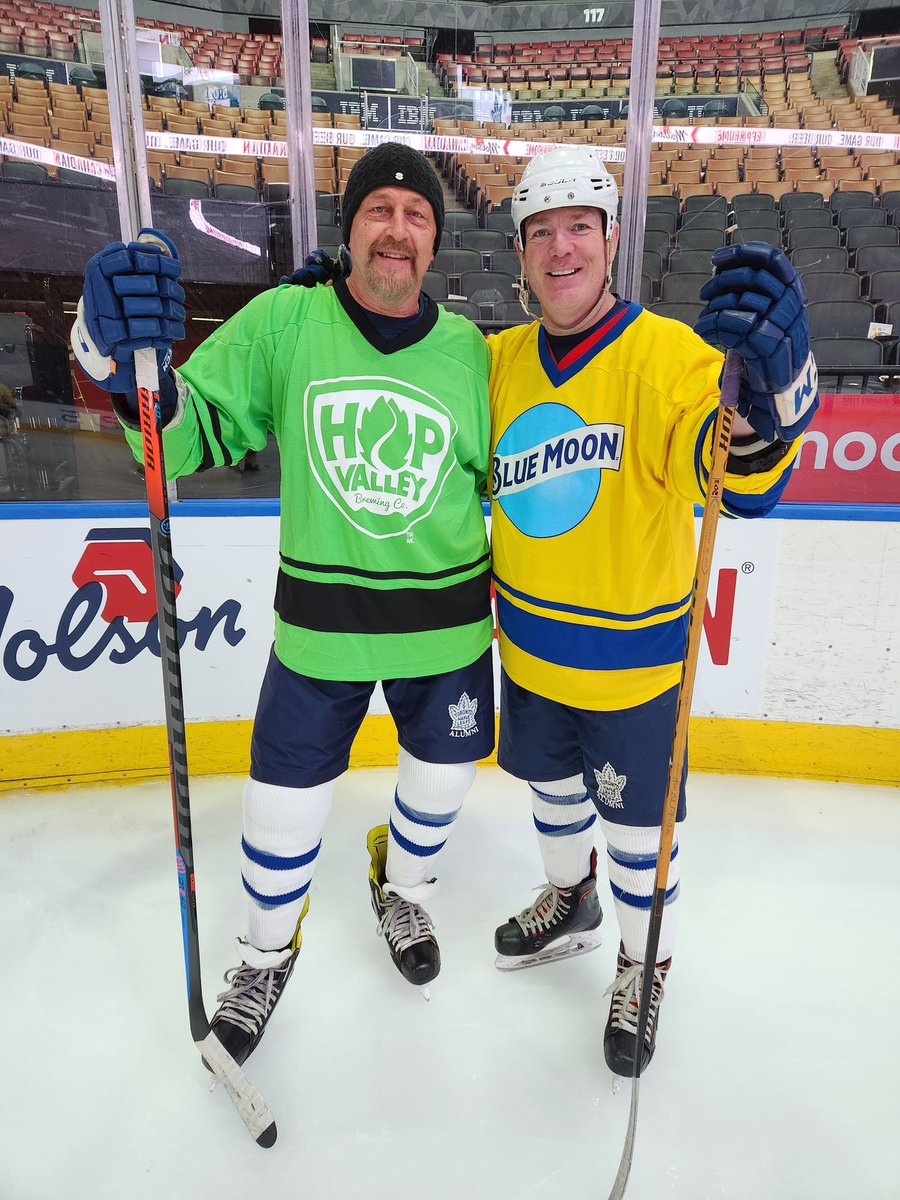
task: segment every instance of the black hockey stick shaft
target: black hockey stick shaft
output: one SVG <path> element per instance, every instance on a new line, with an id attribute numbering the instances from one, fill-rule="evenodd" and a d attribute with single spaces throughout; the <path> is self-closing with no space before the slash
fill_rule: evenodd
<path id="1" fill-rule="evenodd" d="M 621 1161 L 609 1200 L 620 1200 L 624 1196 L 633 1156 L 638 1107 L 640 1068 L 652 997 L 652 986 L 664 913 L 669 869 L 687 744 L 689 720 L 700 649 L 704 614 L 709 584 L 733 421 L 741 383 L 742 361 L 736 351 L 727 351 L 723 373 L 719 403 L 712 438 L 712 453 L 701 527 L 682 673 L 677 702 L 670 764 L 661 820 L 661 833 L 643 964 L 632 1076 L 632 1093 L 628 1127 Z"/>
<path id="2" fill-rule="evenodd" d="M 165 709 L 184 953 L 191 1035 L 207 1063 L 224 1086 L 252 1136 L 262 1147 L 271 1147 L 277 1138 L 277 1128 L 267 1105 L 211 1030 L 202 996 L 199 943 L 187 755 L 176 604 L 176 591 L 161 424 L 158 370 L 154 349 L 135 351 L 135 366 L 146 490 L 148 501 Z"/>
<path id="3" fill-rule="evenodd" d="M 182 690 L 182 680 L 176 606 L 176 585 L 171 541 L 170 522 L 161 429 L 156 355 L 153 349 L 135 352 L 135 363 L 145 479 L 150 519 L 150 532 L 157 606 L 160 659 L 163 682 L 169 765 L 190 1027 L 193 1041 L 203 1041 L 210 1029 L 202 997 L 199 941 L 186 738 Z"/>

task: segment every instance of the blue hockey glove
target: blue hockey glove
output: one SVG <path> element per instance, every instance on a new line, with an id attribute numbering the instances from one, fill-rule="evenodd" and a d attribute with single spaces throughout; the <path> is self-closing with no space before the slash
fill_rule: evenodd
<path id="1" fill-rule="evenodd" d="M 171 361 L 172 343 L 185 337 L 184 291 L 179 282 L 180 266 L 176 246 L 167 236 L 152 229 L 141 229 L 138 240 L 125 245 L 120 242 L 111 243 L 89 261 L 85 270 L 84 288 L 72 333 L 72 344 L 76 359 L 91 379 L 110 393 L 135 391 L 134 353 L 136 349 L 151 348 L 156 349 L 160 375 L 165 376 Z"/>
<path id="2" fill-rule="evenodd" d="M 736 349 L 743 358 L 745 373 L 737 410 L 766 442 L 793 440 L 807 427 L 818 405 L 818 380 L 815 361 L 811 353 L 803 284 L 783 252 L 765 242 L 753 241 L 717 249 L 711 258 L 716 274 L 700 289 L 700 298 L 707 304 L 693 328 L 704 340 L 719 347 Z"/>
<path id="3" fill-rule="evenodd" d="M 338 278 L 345 278 L 349 276 L 352 268 L 349 251 L 342 244 L 333 260 L 324 250 L 317 248 L 309 253 L 303 266 L 295 270 L 289 277 L 285 276 L 280 279 L 280 284 L 292 284 L 307 287 L 313 287 L 331 282 Z"/>

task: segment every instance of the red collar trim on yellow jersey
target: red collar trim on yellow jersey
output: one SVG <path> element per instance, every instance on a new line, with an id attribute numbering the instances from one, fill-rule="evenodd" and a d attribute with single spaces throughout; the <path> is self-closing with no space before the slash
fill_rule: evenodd
<path id="1" fill-rule="evenodd" d="M 643 310 L 639 304 L 617 300 L 611 312 L 571 350 L 558 363 L 551 349 L 545 329 L 541 326 L 538 332 L 538 348 L 540 361 L 549 380 L 557 388 L 576 375 L 581 368 L 620 336 Z"/>

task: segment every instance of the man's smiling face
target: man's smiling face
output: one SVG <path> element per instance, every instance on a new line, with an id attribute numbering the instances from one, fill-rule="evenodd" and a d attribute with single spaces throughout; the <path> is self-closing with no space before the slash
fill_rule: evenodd
<path id="1" fill-rule="evenodd" d="M 614 302 L 612 294 L 606 290 L 608 273 L 618 245 L 618 223 L 614 226 L 612 239 L 608 240 L 604 230 L 605 214 L 598 209 L 581 206 L 557 208 L 528 217 L 524 226 L 525 246 L 519 250 L 530 289 L 541 304 L 544 324 L 550 333 L 576 333 L 595 323 Z"/>
<path id="2" fill-rule="evenodd" d="M 435 217 L 429 202 L 418 193 L 402 187 L 382 187 L 366 195 L 354 216 L 349 241 L 352 265 L 348 286 L 355 299 L 367 309 L 387 315 L 405 316 L 415 312 L 422 283 L 434 256 L 433 247 L 436 231 Z"/>

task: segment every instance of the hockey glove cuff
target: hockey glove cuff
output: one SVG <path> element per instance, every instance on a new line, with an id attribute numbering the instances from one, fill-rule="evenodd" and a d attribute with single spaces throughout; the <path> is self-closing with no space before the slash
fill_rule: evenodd
<path id="1" fill-rule="evenodd" d="M 294 271 L 291 275 L 282 277 L 279 282 L 307 287 L 314 287 L 320 284 L 328 284 L 339 278 L 346 278 L 351 274 L 352 266 L 349 251 L 342 244 L 333 260 L 323 249 L 314 249 L 307 257 L 303 266 Z"/>

